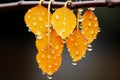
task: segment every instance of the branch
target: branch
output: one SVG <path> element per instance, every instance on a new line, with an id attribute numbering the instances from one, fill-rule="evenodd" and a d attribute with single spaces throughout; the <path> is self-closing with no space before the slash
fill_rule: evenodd
<path id="1" fill-rule="evenodd" d="M 73 9 L 84 7 L 94 7 L 92 6 L 97 7 L 109 7 L 120 6 L 120 0 L 98 0 L 94 1 L 86 1 L 72 2 L 69 6 L 68 4 L 68 8 Z M 0 11 L 3 10 L 18 9 L 20 9 L 27 8 L 27 9 L 32 7 L 40 3 L 38 2 L 40 1 L 25 1 L 21 0 L 17 2 L 7 3 L 0 4 Z M 54 1 L 51 6 L 54 7 L 58 8 L 64 6 L 65 2 L 60 2 Z M 44 1 L 42 4 L 46 7 L 48 6 L 48 1 Z"/>

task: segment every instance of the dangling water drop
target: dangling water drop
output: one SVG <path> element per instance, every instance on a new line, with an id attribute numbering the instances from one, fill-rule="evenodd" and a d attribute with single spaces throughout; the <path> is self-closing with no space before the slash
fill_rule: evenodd
<path id="1" fill-rule="evenodd" d="M 57 20 L 59 17 L 59 15 L 56 14 L 55 17 Z"/>
<path id="2" fill-rule="evenodd" d="M 42 71 L 42 75 L 45 75 L 46 73 Z"/>
<path id="3" fill-rule="evenodd" d="M 92 51 L 92 45 L 89 44 L 88 47 L 88 51 Z"/>
<path id="4" fill-rule="evenodd" d="M 87 9 L 94 11 L 95 9 L 95 7 L 91 7 Z"/>
<path id="5" fill-rule="evenodd" d="M 42 39 L 44 37 L 40 35 L 36 35 L 37 40 L 38 39 Z"/>
<path id="6" fill-rule="evenodd" d="M 77 64 L 78 63 L 73 61 L 72 64 L 72 65 L 76 66 Z"/>
<path id="7" fill-rule="evenodd" d="M 100 29 L 99 27 L 98 32 L 101 32 L 101 28 Z"/>
<path id="8" fill-rule="evenodd" d="M 47 75 L 47 77 L 49 80 L 53 79 L 53 75 Z"/>
<path id="9" fill-rule="evenodd" d="M 28 32 L 31 32 L 31 29 L 28 29 Z"/>

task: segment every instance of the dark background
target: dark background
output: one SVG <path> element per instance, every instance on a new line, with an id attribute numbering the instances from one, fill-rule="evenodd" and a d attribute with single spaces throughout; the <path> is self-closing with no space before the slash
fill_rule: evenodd
<path id="1" fill-rule="evenodd" d="M 53 80 L 120 80 L 120 30 L 120 7 L 109 8 L 105 7 L 97 7 L 95 11 L 95 13 L 97 16 L 99 20 L 99 24 L 101 28 L 101 31 L 97 37 L 97 39 L 92 43 L 93 47 L 93 51 L 91 52 L 87 52 L 87 54 L 85 58 L 84 58 L 80 61 L 79 62 L 77 66 L 75 66 L 71 65 L 72 61 L 65 47 L 64 50 L 62 57 L 63 55 L 63 59 L 61 67 L 55 74 Z M 27 10 L 27 9 L 22 8 L 24 9 L 13 10 L 15 9 L 4 11 L 0 11 L 0 80 L 47 80 L 46 76 L 43 76 L 37 65 L 35 58 L 37 51 L 35 45 L 35 38 L 33 34 L 28 32 L 27 28 L 24 22 L 24 16 Z M 16 0 L 10 0 L 8 1 L 4 0 L 0 0 L 0 3 L 11 2 Z"/>

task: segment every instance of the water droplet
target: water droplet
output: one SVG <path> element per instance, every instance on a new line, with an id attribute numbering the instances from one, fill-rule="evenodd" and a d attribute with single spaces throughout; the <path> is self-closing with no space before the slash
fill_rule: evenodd
<path id="1" fill-rule="evenodd" d="M 66 43 L 65 39 L 64 41 L 63 39 L 63 43 Z"/>
<path id="2" fill-rule="evenodd" d="M 59 48 L 58 44 L 55 48 L 55 49 L 59 49 Z"/>
<path id="3" fill-rule="evenodd" d="M 53 79 L 53 75 L 47 75 L 48 80 L 49 79 Z"/>
<path id="4" fill-rule="evenodd" d="M 40 35 L 36 35 L 37 40 L 38 39 L 42 39 L 44 37 Z"/>
<path id="5" fill-rule="evenodd" d="M 45 26 L 46 27 L 48 28 L 48 23 L 46 23 Z"/>
<path id="6" fill-rule="evenodd" d="M 88 48 L 88 51 L 92 51 L 92 48 Z"/>
<path id="7" fill-rule="evenodd" d="M 73 38 L 69 39 L 72 41 L 73 41 Z"/>
<path id="8" fill-rule="evenodd" d="M 42 51 L 44 51 L 43 47 L 41 50 Z"/>
<path id="9" fill-rule="evenodd" d="M 83 8 L 80 8 L 79 11 L 82 12 L 83 12 Z"/>
<path id="10" fill-rule="evenodd" d="M 46 73 L 42 71 L 42 75 L 45 75 Z"/>
<path id="11" fill-rule="evenodd" d="M 46 57 L 44 56 L 46 55 L 42 55 L 42 58 Z"/>
<path id="12" fill-rule="evenodd" d="M 55 17 L 57 20 L 59 17 L 59 15 L 56 14 Z"/>
<path id="13" fill-rule="evenodd" d="M 67 50 L 70 52 L 70 49 Z"/>
<path id="14" fill-rule="evenodd" d="M 89 44 L 88 47 L 88 51 L 92 51 L 92 45 Z"/>
<path id="15" fill-rule="evenodd" d="M 64 27 L 66 24 L 66 22 L 63 22 Z"/>
<path id="16" fill-rule="evenodd" d="M 93 10 L 94 12 L 95 8 L 96 7 L 90 7 L 87 9 L 92 10 Z"/>
<path id="17" fill-rule="evenodd" d="M 75 43 L 75 46 L 78 46 L 78 43 Z"/>
<path id="18" fill-rule="evenodd" d="M 73 61 L 72 64 L 72 65 L 76 66 L 77 64 L 78 63 Z"/>
<path id="19" fill-rule="evenodd" d="M 79 21 L 80 22 L 84 21 L 83 20 L 82 16 L 80 16 Z"/>
<path id="20" fill-rule="evenodd" d="M 28 16 L 28 20 L 29 19 L 32 17 Z"/>
<path id="21" fill-rule="evenodd" d="M 31 32 L 31 29 L 28 29 L 28 32 Z"/>
<path id="22" fill-rule="evenodd" d="M 42 21 L 42 18 L 41 17 L 37 18 L 41 21 Z"/>
<path id="23" fill-rule="evenodd" d="M 50 57 L 52 56 L 48 55 L 48 59 L 52 58 Z"/>
<path id="24" fill-rule="evenodd" d="M 85 56 L 84 54 L 83 58 L 87 57 Z"/>
<path id="25" fill-rule="evenodd" d="M 53 66 L 49 65 L 48 68 L 51 68 Z"/>
<path id="26" fill-rule="evenodd" d="M 34 20 L 35 20 L 35 17 L 31 18 Z"/>
<path id="27" fill-rule="evenodd" d="M 79 26 L 81 30 L 82 28 L 81 24 L 80 26 Z"/>
<path id="28" fill-rule="evenodd" d="M 64 34 L 65 30 L 65 29 L 63 29 L 62 31 Z"/>
<path id="29" fill-rule="evenodd" d="M 52 11 L 55 11 L 55 8 L 52 8 Z"/>
<path id="30" fill-rule="evenodd" d="M 53 64 L 57 66 L 59 64 L 57 63 Z"/>
<path id="31" fill-rule="evenodd" d="M 99 25 L 96 23 L 95 26 L 96 27 Z"/>
<path id="32" fill-rule="evenodd" d="M 91 43 L 90 45 L 89 43 L 88 47 L 92 47 Z"/>
<path id="33" fill-rule="evenodd" d="M 99 27 L 98 32 L 101 32 L 101 28 L 100 29 Z"/>
<path id="34" fill-rule="evenodd" d="M 38 24 L 35 22 L 33 22 L 33 25 L 36 26 Z"/>
<path id="35" fill-rule="evenodd" d="M 91 34 L 94 34 L 94 30 L 93 31 L 92 29 Z"/>
<path id="36" fill-rule="evenodd" d="M 90 27 L 92 25 L 91 22 L 88 22 L 88 26 Z"/>
<path id="37" fill-rule="evenodd" d="M 71 32 L 72 35 L 75 33 Z"/>
<path id="38" fill-rule="evenodd" d="M 78 55 L 79 53 L 77 49 L 75 54 Z"/>

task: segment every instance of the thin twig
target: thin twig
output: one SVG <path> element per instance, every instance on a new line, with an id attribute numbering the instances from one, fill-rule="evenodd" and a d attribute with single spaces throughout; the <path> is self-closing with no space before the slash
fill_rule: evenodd
<path id="1" fill-rule="evenodd" d="M 83 7 L 93 7 L 91 6 L 98 7 L 109 7 L 120 6 L 120 0 L 98 0 L 96 1 L 87 1 L 73 2 L 69 5 L 68 4 L 68 8 L 73 9 L 75 9 Z M 38 2 L 40 1 L 29 1 L 19 0 L 18 2 L 6 3 L 0 4 L 0 10 L 4 10 L 15 9 L 20 9 L 18 8 L 22 9 L 26 8 L 30 8 L 40 3 Z M 54 1 L 51 5 L 51 7 L 56 7 L 57 8 L 61 7 L 66 3 L 64 2 L 60 2 Z M 48 6 L 48 1 L 44 1 L 42 4 L 46 7 Z"/>

